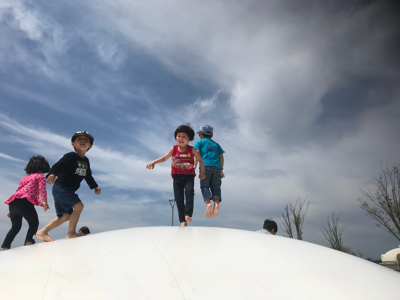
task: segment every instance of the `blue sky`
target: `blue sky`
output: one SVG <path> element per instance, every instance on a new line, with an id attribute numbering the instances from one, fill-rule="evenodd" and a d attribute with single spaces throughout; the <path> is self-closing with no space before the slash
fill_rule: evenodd
<path id="1" fill-rule="evenodd" d="M 333 212 L 339 213 L 346 227 L 343 234 L 344 244 L 355 252 L 360 251 L 367 257 L 377 258 L 400 243 L 375 225 L 359 207 L 360 190 L 373 188 L 373 176 L 378 176 L 381 166 L 399 164 L 400 126 L 399 76 L 400 8 L 396 1 L 306 1 L 300 5 L 291 1 L 131 1 L 4 1 L 0 3 L 0 132 L 3 140 L 0 146 L 0 197 L 5 200 L 15 191 L 30 156 L 41 154 L 53 165 L 64 153 L 71 151 L 70 138 L 77 130 L 87 130 L 95 137 L 94 146 L 88 153 L 94 176 L 103 192 L 97 197 L 84 182 L 78 192 L 85 206 L 79 225 L 88 225 L 93 233 L 137 226 L 168 226 L 171 222 L 171 208 L 167 200 L 173 197 L 169 163 L 158 165 L 151 171 L 145 168 L 147 163 L 165 154 L 174 143 L 173 131 L 181 124 L 190 122 L 196 131 L 202 123 L 214 126 L 214 138 L 225 151 L 225 177 L 222 187 L 223 198 L 219 217 L 209 219 L 204 216 L 205 208 L 197 180 L 193 226 L 212 226 L 254 230 L 260 229 L 265 218 L 274 218 L 280 227 L 278 234 L 284 235 L 279 218 L 287 202 L 306 197 L 310 203 L 303 230 L 305 240 L 322 245 L 328 245 L 320 230 L 322 220 Z M 1 205 L 0 211 L 0 236 L 4 236 L 10 227 L 7 205 Z M 56 216 L 50 200 L 51 211 L 38 210 L 42 226 Z M 67 228 L 63 226 L 52 233 L 53 238 L 64 238 Z M 25 226 L 12 246 L 22 246 Z M 52 191 L 48 185 L 49 200 Z"/>

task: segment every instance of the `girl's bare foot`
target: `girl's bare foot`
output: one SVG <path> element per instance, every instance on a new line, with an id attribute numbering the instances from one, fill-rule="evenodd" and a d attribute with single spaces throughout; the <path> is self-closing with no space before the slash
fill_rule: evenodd
<path id="1" fill-rule="evenodd" d="M 216 217 L 218 215 L 219 209 L 219 205 L 218 203 L 214 203 L 214 207 L 213 212 L 212 211 L 211 217 Z"/>
<path id="2" fill-rule="evenodd" d="M 49 235 L 41 230 L 40 230 L 36 233 L 36 237 L 45 242 L 48 242 L 55 241 L 49 237 Z"/>
<path id="3" fill-rule="evenodd" d="M 3 252 L 5 250 L 9 250 L 9 248 L 3 248 Z"/>
<path id="4" fill-rule="evenodd" d="M 209 218 L 211 217 L 212 204 L 210 203 L 206 204 L 207 208 L 206 209 L 205 216 Z"/>
<path id="5" fill-rule="evenodd" d="M 189 216 L 185 216 L 185 221 L 190 222 L 192 221 L 192 218 Z"/>
<path id="6" fill-rule="evenodd" d="M 74 232 L 75 233 L 68 233 L 66 236 L 67 240 L 68 239 L 79 237 L 84 236 L 84 234 L 82 234 Z"/>
<path id="7" fill-rule="evenodd" d="M 186 227 L 187 225 L 187 223 L 186 222 L 182 222 L 180 226 L 182 227 Z"/>

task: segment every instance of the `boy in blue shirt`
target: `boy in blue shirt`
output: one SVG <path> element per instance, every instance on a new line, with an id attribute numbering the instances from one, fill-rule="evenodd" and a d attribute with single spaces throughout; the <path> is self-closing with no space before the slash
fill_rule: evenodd
<path id="1" fill-rule="evenodd" d="M 194 146 L 195 150 L 200 153 L 205 165 L 205 178 L 200 181 L 200 185 L 202 194 L 207 207 L 206 209 L 205 216 L 209 218 L 217 216 L 219 211 L 219 204 L 221 201 L 221 178 L 225 177 L 223 172 L 224 158 L 222 154 L 226 152 L 221 148 L 219 144 L 212 140 L 213 134 L 213 128 L 209 125 L 202 125 L 198 132 L 200 139 Z M 214 206 L 213 211 L 210 200 L 214 200 Z"/>

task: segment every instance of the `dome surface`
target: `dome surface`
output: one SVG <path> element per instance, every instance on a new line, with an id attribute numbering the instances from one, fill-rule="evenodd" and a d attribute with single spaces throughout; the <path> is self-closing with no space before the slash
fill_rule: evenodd
<path id="1" fill-rule="evenodd" d="M 282 237 L 241 230 L 206 227 L 141 227 L 105 232 L 74 239 L 65 239 L 12 249 L 0 253 L 0 282 L 2 299 L 46 299 L 50 300 L 71 299 L 174 299 L 288 299 L 292 300 L 333 299 L 343 300 L 350 299 L 397 299 L 400 292 L 400 273 L 354 256 L 306 242 Z"/>

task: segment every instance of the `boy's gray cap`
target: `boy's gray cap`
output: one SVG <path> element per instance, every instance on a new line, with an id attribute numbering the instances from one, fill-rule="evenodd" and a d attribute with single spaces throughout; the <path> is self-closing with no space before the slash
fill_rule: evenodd
<path id="1" fill-rule="evenodd" d="M 200 133 L 204 135 L 213 135 L 213 127 L 209 125 L 201 125 L 200 130 L 197 132 Z"/>

